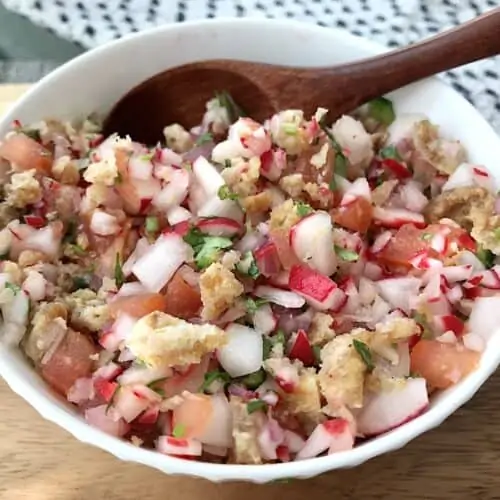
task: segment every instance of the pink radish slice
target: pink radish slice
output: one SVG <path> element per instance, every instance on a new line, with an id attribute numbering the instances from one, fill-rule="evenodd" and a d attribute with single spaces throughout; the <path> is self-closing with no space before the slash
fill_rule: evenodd
<path id="1" fill-rule="evenodd" d="M 253 290 L 254 295 L 260 298 L 269 300 L 271 302 L 284 307 L 292 309 L 300 308 L 306 303 L 303 297 L 296 293 L 268 286 L 262 285 Z"/>
<path id="2" fill-rule="evenodd" d="M 139 282 L 128 282 L 123 284 L 120 288 L 118 292 L 113 298 L 112 300 L 116 300 L 117 298 L 134 295 L 146 294 L 150 292 Z"/>
<path id="3" fill-rule="evenodd" d="M 469 331 L 482 337 L 483 340 L 487 342 L 498 330 L 500 323 L 500 296 L 495 296 L 491 297 L 479 297 L 474 301 L 469 319 L 468 328 Z"/>
<path id="4" fill-rule="evenodd" d="M 413 277 L 400 277 L 396 278 L 390 278 L 377 281 L 375 285 L 383 299 L 390 303 L 394 309 L 401 309 L 407 314 L 411 311 L 410 304 L 410 298 L 417 296 L 421 285 L 421 280 Z"/>
<path id="5" fill-rule="evenodd" d="M 240 206 L 235 201 L 226 199 L 222 200 L 216 195 L 208 199 L 199 209 L 197 213 L 198 217 L 221 217 L 233 219 L 238 222 L 242 223 L 244 216 Z"/>
<path id="6" fill-rule="evenodd" d="M 274 314 L 269 304 L 261 305 L 253 315 L 253 322 L 255 330 L 263 335 L 267 335 L 276 329 L 277 325 L 277 319 Z"/>
<path id="7" fill-rule="evenodd" d="M 490 269 L 473 273 L 469 281 L 474 286 L 481 286 L 489 289 L 496 290 L 500 289 L 500 280 L 499 276 L 494 268 Z"/>
<path id="8" fill-rule="evenodd" d="M 150 159 L 145 155 L 138 156 L 134 155 L 129 159 L 128 166 L 128 173 L 131 178 L 141 180 L 148 180 L 152 177 L 153 171 L 153 165 Z"/>
<path id="9" fill-rule="evenodd" d="M 418 213 L 422 212 L 427 205 L 429 201 L 426 196 L 422 192 L 420 186 L 414 181 L 411 180 L 401 185 L 399 189 L 399 194 L 403 205 L 405 209 Z"/>
<path id="10" fill-rule="evenodd" d="M 359 433 L 368 437 L 378 435 L 389 431 L 415 418 L 423 412 L 428 406 L 428 396 L 425 378 L 408 378 L 403 388 L 399 387 L 392 390 L 382 392 L 369 396 L 362 409 L 358 415 L 356 420 Z"/>
<path id="11" fill-rule="evenodd" d="M 370 187 L 366 178 L 364 177 L 360 177 L 353 182 L 347 189 L 344 193 L 343 197 L 340 203 L 340 206 L 344 206 L 350 204 L 358 198 L 363 198 L 371 202 L 371 192 Z"/>
<path id="12" fill-rule="evenodd" d="M 259 272 L 266 277 L 271 277 L 276 275 L 280 272 L 281 268 L 281 264 L 277 250 L 277 249 L 274 243 L 269 241 L 259 247 L 254 251 L 254 255 Z"/>
<path id="13" fill-rule="evenodd" d="M 403 209 L 374 207 L 373 214 L 374 223 L 377 225 L 389 228 L 399 228 L 407 223 L 411 223 L 418 227 L 422 228 L 425 227 L 425 220 L 423 215 Z"/>
<path id="14" fill-rule="evenodd" d="M 318 211 L 305 217 L 294 226 L 292 228 L 290 232 L 290 244 L 295 254 L 302 262 L 306 263 L 324 275 L 329 276 L 333 274 L 337 267 L 337 257 L 332 243 L 333 233 L 333 228 L 330 215 L 326 212 Z"/>
<path id="15" fill-rule="evenodd" d="M 196 226 L 202 233 L 207 234 L 211 236 L 232 237 L 238 234 L 242 229 L 242 225 L 234 220 L 232 219 L 220 217 L 216 217 L 214 218 L 202 219 L 197 222 Z"/>
<path id="16" fill-rule="evenodd" d="M 133 365 L 128 368 L 120 375 L 118 377 L 118 382 L 123 386 L 127 386 L 133 384 L 140 384 L 147 385 L 152 382 L 170 377 L 172 376 L 172 369 L 165 367 L 155 368 L 143 365 Z"/>
<path id="17" fill-rule="evenodd" d="M 291 453 L 297 453 L 303 448 L 305 444 L 305 440 L 298 433 L 288 430 L 284 430 L 284 443 L 287 447 Z"/>
<path id="18" fill-rule="evenodd" d="M 353 279 L 350 277 L 342 282 L 341 287 L 347 297 L 347 301 L 343 309 L 344 313 L 351 314 L 358 310 L 361 304 L 359 294 Z"/>
<path id="19" fill-rule="evenodd" d="M 69 390 L 67 394 L 67 401 L 77 404 L 81 404 L 94 398 L 95 394 L 94 389 L 94 385 L 92 379 L 88 378 L 78 378 Z"/>
<path id="20" fill-rule="evenodd" d="M 139 239 L 134 250 L 127 259 L 122 266 L 122 270 L 125 276 L 129 276 L 132 272 L 132 269 L 136 261 L 145 254 L 150 247 L 151 246 L 146 237 L 144 237 Z"/>
<path id="21" fill-rule="evenodd" d="M 156 207 L 162 210 L 168 210 L 176 206 L 179 206 L 184 200 L 188 194 L 189 182 L 189 174 L 187 170 L 183 169 L 172 168 L 169 176 L 168 181 L 158 193 L 152 198 L 152 204 Z"/>
<path id="22" fill-rule="evenodd" d="M 217 358 L 222 367 L 228 372 L 231 377 L 237 377 L 247 375 L 259 370 L 262 364 L 263 354 L 263 342 L 262 335 L 253 329 L 236 323 L 231 323 L 226 329 L 227 344 L 217 350 Z"/>
<path id="23" fill-rule="evenodd" d="M 377 264 L 373 262 L 366 262 L 364 270 L 364 276 L 369 279 L 375 281 L 379 280 L 383 277 L 384 273 L 383 269 Z"/>
<path id="24" fill-rule="evenodd" d="M 471 277 L 473 269 L 471 265 L 461 265 L 459 266 L 453 266 L 443 267 L 441 271 L 442 276 L 446 278 L 449 283 L 453 283 L 461 281 L 466 281 Z"/>
<path id="25" fill-rule="evenodd" d="M 277 275 L 270 277 L 269 282 L 271 284 L 274 286 L 285 289 L 288 288 L 289 276 L 289 271 L 280 271 Z"/>
<path id="26" fill-rule="evenodd" d="M 112 352 L 116 351 L 125 340 L 127 336 L 131 331 L 137 321 L 128 315 L 121 312 L 109 330 L 99 337 L 99 343 L 108 351 Z"/>
<path id="27" fill-rule="evenodd" d="M 174 225 L 182 222 L 190 220 L 193 216 L 191 212 L 185 208 L 178 206 L 174 206 L 167 211 L 167 220 L 170 225 Z"/>
<path id="28" fill-rule="evenodd" d="M 375 239 L 370 249 L 370 253 L 374 255 L 378 254 L 387 246 L 394 235 L 391 231 L 384 231 L 378 235 Z"/>
<path id="29" fill-rule="evenodd" d="M 123 368 L 114 362 L 109 362 L 109 363 L 97 369 L 92 375 L 92 380 L 101 379 L 109 381 L 113 381 L 117 377 L 123 372 Z"/>
<path id="30" fill-rule="evenodd" d="M 349 423 L 343 419 L 335 419 L 317 425 L 309 437 L 300 451 L 296 454 L 296 460 L 300 460 L 315 457 L 328 450 L 330 453 L 352 449 L 354 442 L 354 437 L 350 429 Z"/>
<path id="31" fill-rule="evenodd" d="M 162 148 L 157 156 L 158 161 L 162 164 L 167 165 L 171 165 L 176 167 L 180 167 L 184 161 L 182 156 L 172 150 L 168 148 Z"/>
<path id="32" fill-rule="evenodd" d="M 193 162 L 193 173 L 197 184 L 202 188 L 206 198 L 216 196 L 219 190 L 225 183 L 223 178 L 216 168 L 205 158 L 200 157 Z"/>
<path id="33" fill-rule="evenodd" d="M 257 437 L 262 456 L 267 460 L 275 460 L 278 458 L 277 453 L 277 448 L 282 444 L 284 437 L 283 431 L 275 420 L 269 419 L 262 427 Z"/>
<path id="34" fill-rule="evenodd" d="M 275 150 L 270 150 L 263 153 L 260 158 L 261 162 L 261 175 L 271 181 L 276 181 L 280 178 L 282 173 L 286 167 L 287 161 L 286 156 L 286 152 L 280 148 Z"/>
<path id="35" fill-rule="evenodd" d="M 103 405 L 85 410 L 85 420 L 91 425 L 113 436 L 120 437 L 124 435 L 129 431 L 129 425 L 121 418 L 117 418 L 112 408 L 108 410 L 107 405 Z"/>
<path id="36" fill-rule="evenodd" d="M 235 245 L 235 249 L 243 254 L 248 251 L 252 251 L 261 246 L 266 240 L 265 236 L 260 233 L 261 232 L 256 231 L 252 231 L 246 233 Z"/>
<path id="37" fill-rule="evenodd" d="M 101 210 L 95 210 L 92 215 L 90 223 L 90 230 L 95 234 L 101 236 L 109 236 L 117 234 L 121 229 L 115 216 L 109 214 Z"/>
<path id="38" fill-rule="evenodd" d="M 493 193 L 496 193 L 495 184 L 493 177 L 483 166 L 478 166 L 468 163 L 463 163 L 450 175 L 447 181 L 442 187 L 442 191 L 446 191 L 460 187 L 479 186 L 484 188 Z"/>
<path id="39" fill-rule="evenodd" d="M 312 306 L 319 310 L 326 310 L 330 309 L 337 310 L 343 306 L 347 299 L 344 293 L 339 289 L 334 281 L 318 272 L 306 266 L 293 265 L 290 271 L 289 286 L 290 290 L 300 295 Z"/>
<path id="40" fill-rule="evenodd" d="M 27 293 L 29 297 L 32 301 L 36 302 L 40 301 L 44 299 L 46 295 L 48 282 L 41 273 L 34 271 L 29 271 L 27 276 L 22 285 L 22 289 Z"/>
<path id="41" fill-rule="evenodd" d="M 180 266 L 191 258 L 192 254 L 192 249 L 180 236 L 174 233 L 162 234 L 153 245 L 147 250 L 145 254 L 138 259 L 132 267 L 132 271 L 142 284 L 152 292 L 159 292 L 169 281 Z"/>
<path id="42" fill-rule="evenodd" d="M 163 454 L 175 456 L 201 456 L 202 452 L 202 444 L 198 441 L 194 439 L 190 439 L 176 438 L 168 436 L 159 436 L 157 440 L 156 447 L 157 451 Z"/>
<path id="43" fill-rule="evenodd" d="M 301 361 L 305 366 L 311 366 L 315 364 L 315 356 L 313 350 L 306 333 L 304 330 L 298 330 L 295 335 L 291 337 L 290 344 L 290 348 L 288 352 L 288 357 L 293 360 L 297 359 Z"/>
<path id="44" fill-rule="evenodd" d="M 161 400 L 161 396 L 144 385 L 137 384 L 133 385 L 120 387 L 117 393 L 113 398 L 113 408 L 123 417 L 125 421 L 130 422 L 134 420 L 144 411 L 154 403 L 159 403 Z"/>

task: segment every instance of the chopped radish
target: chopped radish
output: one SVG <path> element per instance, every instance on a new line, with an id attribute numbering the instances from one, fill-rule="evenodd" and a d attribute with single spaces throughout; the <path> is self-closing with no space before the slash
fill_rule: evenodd
<path id="1" fill-rule="evenodd" d="M 248 251 L 252 251 L 261 246 L 266 240 L 264 235 L 257 231 L 248 231 L 235 245 L 235 249 L 243 254 Z"/>
<path id="2" fill-rule="evenodd" d="M 123 386 L 127 386 L 133 384 L 140 384 L 147 385 L 152 382 L 164 379 L 172 376 L 172 369 L 167 367 L 161 367 L 155 368 L 144 365 L 132 365 L 123 372 L 118 378 L 118 382 Z"/>
<path id="3" fill-rule="evenodd" d="M 271 277 L 277 275 L 281 269 L 281 264 L 276 246 L 272 241 L 269 241 L 260 246 L 254 251 L 254 255 L 259 272 L 266 277 Z"/>
<path id="4" fill-rule="evenodd" d="M 403 209 L 393 208 L 383 208 L 375 206 L 373 209 L 373 215 L 374 223 L 381 226 L 391 228 L 399 228 L 404 225 L 410 223 L 414 224 L 417 227 L 425 227 L 425 220 L 423 215 Z"/>
<path id="5" fill-rule="evenodd" d="M 190 220 L 193 217 L 191 212 L 185 208 L 178 206 L 174 206 L 167 211 L 167 220 L 169 224 L 173 226 L 179 223 Z"/>
<path id="6" fill-rule="evenodd" d="M 217 358 L 224 369 L 228 372 L 231 377 L 237 377 L 247 375 L 259 370 L 262 364 L 263 356 L 263 342 L 262 335 L 258 332 L 248 327 L 235 323 L 231 323 L 226 329 L 227 343 L 217 351 Z"/>
<path id="7" fill-rule="evenodd" d="M 405 164 L 392 158 L 384 158 L 381 162 L 382 167 L 387 171 L 392 174 L 398 179 L 406 179 L 411 177 L 412 173 Z"/>
<path id="8" fill-rule="evenodd" d="M 293 265 L 290 271 L 289 286 L 290 289 L 303 297 L 312 306 L 320 310 L 326 310 L 331 309 L 336 311 L 344 305 L 347 299 L 343 291 L 339 289 L 334 281 L 314 270 L 305 266 Z"/>
<path id="9" fill-rule="evenodd" d="M 437 341 L 443 343 L 451 344 L 455 344 L 457 342 L 457 338 L 453 332 L 451 331 L 444 331 L 446 332 L 442 334 L 437 337 L 436 338 Z"/>
<path id="10" fill-rule="evenodd" d="M 465 281 L 469 279 L 472 275 L 473 269 L 471 265 L 460 265 L 458 266 L 451 266 L 443 267 L 440 272 L 446 279 L 449 283 L 453 283 L 461 281 Z"/>
<path id="11" fill-rule="evenodd" d="M 86 377 L 77 379 L 67 393 L 67 397 L 68 401 L 77 404 L 81 404 L 94 398 L 95 394 L 94 389 L 94 385 L 92 379 Z"/>
<path id="12" fill-rule="evenodd" d="M 85 420 L 91 425 L 109 434 L 117 437 L 121 437 L 127 433 L 129 429 L 128 424 L 121 418 L 116 416 L 112 408 L 108 409 L 106 405 L 103 405 L 85 410 Z"/>
<path id="13" fill-rule="evenodd" d="M 422 192 L 420 186 L 414 181 L 410 180 L 404 184 L 403 183 L 399 189 L 399 192 L 404 208 L 413 212 L 419 213 L 423 211 L 429 201 L 426 196 Z"/>
<path id="14" fill-rule="evenodd" d="M 123 284 L 120 288 L 118 292 L 113 298 L 114 301 L 119 298 L 144 294 L 149 294 L 150 292 L 139 282 L 128 282 Z"/>
<path id="15" fill-rule="evenodd" d="M 92 215 L 90 224 L 90 228 L 92 232 L 100 236 L 109 236 L 114 235 L 120 232 L 121 228 L 116 217 L 101 210 L 95 210 Z"/>
<path id="16" fill-rule="evenodd" d="M 366 178 L 364 177 L 359 177 L 349 186 L 343 194 L 340 204 L 340 206 L 344 206 L 348 205 L 360 197 L 365 199 L 371 203 L 371 192 L 370 187 Z"/>
<path id="17" fill-rule="evenodd" d="M 110 329 L 104 332 L 99 339 L 99 343 L 108 351 L 112 352 L 116 351 L 125 340 L 135 324 L 137 320 L 126 314 L 120 313 Z"/>
<path id="18" fill-rule="evenodd" d="M 194 439 L 175 438 L 168 436 L 159 436 L 156 445 L 158 452 L 168 455 L 184 457 L 182 456 L 201 456 L 202 452 L 202 444 L 198 441 Z"/>
<path id="19" fill-rule="evenodd" d="M 102 397 L 106 402 L 110 402 L 115 394 L 118 388 L 118 383 L 109 381 L 104 379 L 98 378 L 93 382 L 96 393 Z"/>
<path id="20" fill-rule="evenodd" d="M 475 286 L 482 286 L 482 287 L 494 290 L 500 290 L 500 278 L 495 268 L 486 270 L 474 272 L 471 277 L 468 281 L 464 286 L 468 285 Z"/>
<path id="21" fill-rule="evenodd" d="M 270 277 L 269 282 L 273 285 L 277 287 L 285 289 L 288 288 L 289 276 L 289 271 L 282 271 L 275 276 Z"/>
<path id="22" fill-rule="evenodd" d="M 232 219 L 220 217 L 216 217 L 212 218 L 202 219 L 197 222 L 196 226 L 202 233 L 207 234 L 211 236 L 232 237 L 237 235 L 242 229 L 242 225 L 234 220 Z"/>
<path id="23" fill-rule="evenodd" d="M 145 287 L 154 292 L 159 292 L 168 282 L 181 265 L 192 258 L 192 249 L 180 236 L 174 233 L 162 234 L 153 245 L 149 248 L 145 254 L 138 259 L 132 267 L 132 271 Z"/>
<path id="24" fill-rule="evenodd" d="M 47 286 L 48 282 L 40 272 L 34 271 L 28 271 L 27 276 L 22 285 L 22 289 L 26 292 L 31 300 L 35 302 L 41 301 L 45 298 L 47 290 Z"/>
<path id="25" fill-rule="evenodd" d="M 220 217 L 233 219 L 240 223 L 243 221 L 243 212 L 237 202 L 227 199 L 221 200 L 217 194 L 207 200 L 199 209 L 196 214 L 200 217 Z"/>
<path id="26" fill-rule="evenodd" d="M 379 291 L 380 295 L 396 309 L 401 309 L 407 314 L 411 311 L 410 302 L 410 298 L 417 296 L 421 285 L 421 280 L 417 278 L 408 276 L 409 277 L 402 277 L 390 278 L 377 281 L 375 285 Z"/>
<path id="27" fill-rule="evenodd" d="M 223 178 L 216 168 L 204 157 L 200 157 L 193 162 L 193 174 L 198 185 L 202 188 L 206 198 L 207 199 L 213 196 L 217 196 L 219 190 L 225 183 Z"/>
<path id="28" fill-rule="evenodd" d="M 122 269 L 124 276 L 128 276 L 132 273 L 132 269 L 136 261 L 146 253 L 151 246 L 149 242 L 146 237 L 144 237 L 139 239 L 134 250 L 123 264 Z"/>
<path id="29" fill-rule="evenodd" d="M 190 179 L 188 171 L 184 169 L 172 168 L 168 176 L 168 182 L 162 187 L 161 191 L 156 193 L 152 200 L 152 204 L 159 209 L 164 210 L 169 210 L 180 205 L 187 196 Z"/>
<path id="30" fill-rule="evenodd" d="M 495 296 L 493 297 L 479 297 L 474 301 L 471 313 L 469 318 L 468 331 L 481 336 L 486 343 L 497 330 L 500 324 L 500 296 Z"/>
<path id="31" fill-rule="evenodd" d="M 394 236 L 392 232 L 387 230 L 379 234 L 375 239 L 371 247 L 370 248 L 370 252 L 372 255 L 376 255 L 380 253 L 387 246 L 390 241 Z"/>
<path id="32" fill-rule="evenodd" d="M 128 172 L 131 178 L 142 180 L 149 180 L 153 173 L 153 165 L 150 158 L 145 155 L 138 156 L 134 155 L 130 157 L 128 164 Z"/>
<path id="33" fill-rule="evenodd" d="M 284 443 L 287 447 L 291 453 L 297 453 L 303 448 L 305 444 L 305 440 L 297 433 L 286 429 L 284 432 Z"/>
<path id="34" fill-rule="evenodd" d="M 475 333 L 471 332 L 463 335 L 462 340 L 465 347 L 470 350 L 480 352 L 484 351 L 485 347 L 485 341 L 483 337 Z"/>
<path id="35" fill-rule="evenodd" d="M 315 364 L 315 358 L 313 350 L 306 333 L 304 330 L 299 330 L 291 339 L 290 344 L 290 348 L 287 356 L 291 359 L 297 359 L 301 361 L 305 366 L 311 366 Z"/>
<path id="36" fill-rule="evenodd" d="M 428 395 L 425 378 L 410 378 L 406 380 L 404 387 L 399 387 L 368 396 L 366 401 L 356 420 L 359 433 L 368 436 L 378 435 L 389 431 L 413 419 L 419 415 L 427 408 L 428 402 Z"/>
<path id="37" fill-rule="evenodd" d="M 494 178 L 484 167 L 480 167 L 467 163 L 462 163 L 449 177 L 447 181 L 442 188 L 442 192 L 461 187 L 479 186 L 488 190 L 493 193 L 496 193 L 496 188 Z"/>
<path id="38" fill-rule="evenodd" d="M 297 460 L 316 457 L 327 450 L 331 453 L 349 450 L 354 446 L 354 437 L 350 429 L 349 423 L 344 419 L 333 419 L 317 425 L 300 451 L 296 455 Z"/>
<path id="39" fill-rule="evenodd" d="M 264 335 L 267 335 L 275 330 L 277 326 L 278 322 L 269 304 L 263 304 L 257 309 L 252 318 L 254 327 L 256 331 Z"/>
<path id="40" fill-rule="evenodd" d="M 95 371 L 92 376 L 93 380 L 100 378 L 109 381 L 116 379 L 123 371 L 123 367 L 120 366 L 112 361 L 102 366 Z"/>
<path id="41" fill-rule="evenodd" d="M 260 158 L 261 164 L 261 175 L 271 181 L 276 181 L 280 178 L 282 173 L 286 167 L 287 162 L 286 153 L 283 149 L 278 149 L 274 150 L 269 150 L 263 153 Z"/>
<path id="42" fill-rule="evenodd" d="M 438 331 L 444 333 L 450 331 L 458 337 L 462 336 L 465 328 L 464 322 L 455 315 L 446 315 L 434 317 L 434 321 L 437 327 Z"/>
<path id="43" fill-rule="evenodd" d="M 130 422 L 134 420 L 154 402 L 158 402 L 162 399 L 158 394 L 145 386 L 137 385 L 133 385 L 129 386 L 124 386 L 120 387 L 113 398 L 113 406 L 117 413 L 121 415 L 126 422 Z"/>
<path id="44" fill-rule="evenodd" d="M 278 460 L 277 449 L 282 443 L 284 438 L 283 430 L 281 429 L 276 421 L 269 419 L 262 427 L 257 437 L 257 439 L 262 456 L 266 460 Z"/>
<path id="45" fill-rule="evenodd" d="M 300 308 L 306 303 L 303 297 L 296 293 L 268 286 L 262 286 L 257 287 L 253 292 L 257 297 L 268 300 L 271 302 L 284 307 L 292 309 Z"/>
<path id="46" fill-rule="evenodd" d="M 335 271 L 337 267 L 337 257 L 332 243 L 333 233 L 333 228 L 330 215 L 326 212 L 318 211 L 305 217 L 294 226 L 292 228 L 290 232 L 290 244 L 294 252 L 301 261 L 308 264 L 315 269 L 326 276 L 332 275 Z"/>
<path id="47" fill-rule="evenodd" d="M 412 138 L 415 125 L 420 122 L 428 118 L 423 114 L 409 113 L 399 115 L 396 119 L 388 128 L 388 135 L 387 144 L 397 145 L 399 143 L 404 140 L 408 140 Z"/>

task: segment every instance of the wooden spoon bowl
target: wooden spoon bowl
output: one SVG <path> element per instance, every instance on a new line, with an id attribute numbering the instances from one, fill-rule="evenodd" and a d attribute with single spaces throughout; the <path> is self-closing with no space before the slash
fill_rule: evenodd
<path id="1" fill-rule="evenodd" d="M 104 135 L 117 133 L 123 136 L 128 134 L 136 140 L 148 144 L 153 144 L 163 139 L 162 132 L 165 125 L 178 122 L 188 128 L 198 124 L 205 110 L 205 103 L 218 92 L 227 91 L 242 108 L 258 121 L 262 121 L 281 109 L 301 109 L 309 116 L 319 106 L 329 109 L 329 119 L 334 120 L 369 100 L 421 79 L 470 62 L 500 54 L 500 6 L 456 28 L 413 45 L 361 61 L 331 67 L 313 68 L 298 68 L 232 60 L 217 60 L 192 63 L 167 70 L 152 77 L 140 84 L 120 99 L 108 116 L 104 124 Z"/>

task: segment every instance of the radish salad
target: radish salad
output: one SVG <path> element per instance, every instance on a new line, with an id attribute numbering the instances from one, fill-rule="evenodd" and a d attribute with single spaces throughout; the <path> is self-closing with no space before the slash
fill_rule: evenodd
<path id="1" fill-rule="evenodd" d="M 0 304 L 2 316 L 2 343 L 20 347 L 44 380 L 78 410 L 90 425 L 140 446 L 180 458 L 223 463 L 256 464 L 300 460 L 348 450 L 361 441 L 398 427 L 426 410 L 431 392 L 454 385 L 476 368 L 491 333 L 500 320 L 500 206 L 495 179 L 485 166 L 470 163 L 461 142 L 445 137 L 425 115 L 395 115 L 391 101 L 381 97 L 331 124 L 324 108 L 309 117 L 299 110 L 283 110 L 260 124 L 245 115 L 224 91 L 208 102 L 199 126 L 187 131 L 179 123 L 165 126 L 163 143 L 143 146 L 129 137 L 103 137 L 96 119 L 67 124 L 50 120 L 26 126 L 17 121 L 0 144 L 2 195 L 0 206 Z"/>

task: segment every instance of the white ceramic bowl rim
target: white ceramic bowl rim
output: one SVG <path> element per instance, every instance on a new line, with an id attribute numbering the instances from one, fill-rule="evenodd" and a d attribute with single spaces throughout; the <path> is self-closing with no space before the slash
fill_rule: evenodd
<path id="1" fill-rule="evenodd" d="M 383 453 L 399 448 L 426 431 L 438 425 L 472 396 L 495 370 L 500 361 L 500 344 L 495 337 L 495 344 L 490 343 L 477 370 L 459 384 L 461 390 L 455 391 L 445 404 L 437 404 L 419 417 L 388 433 L 348 451 L 327 456 L 296 462 L 260 465 L 231 465 L 181 460 L 138 447 L 108 435 L 86 424 L 82 418 L 69 413 L 52 403 L 25 378 L 18 376 L 9 366 L 8 352 L 0 352 L 0 373 L 12 389 L 24 398 L 44 417 L 60 426 L 80 440 L 114 454 L 122 460 L 140 463 L 173 474 L 193 475 L 217 481 L 246 479 L 260 483 L 283 478 L 307 478 L 334 469 L 354 466 Z M 262 26 L 271 24 L 285 32 L 292 27 L 305 34 L 323 32 L 326 28 L 290 21 L 263 20 L 257 19 L 218 19 L 218 20 L 186 22 L 178 25 L 164 26 L 145 32 L 133 34 L 84 54 L 62 66 L 44 78 L 19 101 L 0 121 L 4 125 L 13 118 L 15 111 L 36 93 L 39 86 L 50 84 L 74 66 L 79 66 L 118 45 L 124 50 L 138 39 L 150 36 L 162 31 L 179 32 L 189 29 L 205 29 L 208 24 L 215 29 L 222 29 L 237 24 L 257 30 Z M 387 50 L 379 45 L 338 30 L 332 30 L 341 38 L 348 40 L 368 54 L 375 54 Z"/>

